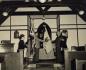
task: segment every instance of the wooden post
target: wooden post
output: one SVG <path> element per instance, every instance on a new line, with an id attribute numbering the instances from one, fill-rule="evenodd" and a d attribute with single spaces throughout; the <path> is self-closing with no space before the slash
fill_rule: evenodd
<path id="1" fill-rule="evenodd" d="M 70 70 L 69 61 L 68 50 L 67 49 L 63 51 L 66 51 L 64 52 L 65 64 L 65 70 Z"/>

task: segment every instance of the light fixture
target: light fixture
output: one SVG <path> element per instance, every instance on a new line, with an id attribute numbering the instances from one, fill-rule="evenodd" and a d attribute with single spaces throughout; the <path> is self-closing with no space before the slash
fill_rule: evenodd
<path id="1" fill-rule="evenodd" d="M 8 16 L 8 12 L 3 12 L 2 15 L 4 16 Z"/>
<path id="2" fill-rule="evenodd" d="M 56 1 L 61 2 L 63 0 L 58 0 Z"/>
<path id="3" fill-rule="evenodd" d="M 47 1 L 45 0 L 39 0 L 40 3 L 45 3 Z"/>
<path id="4" fill-rule="evenodd" d="M 82 15 L 86 12 L 84 10 L 80 10 L 79 13 L 79 15 Z"/>

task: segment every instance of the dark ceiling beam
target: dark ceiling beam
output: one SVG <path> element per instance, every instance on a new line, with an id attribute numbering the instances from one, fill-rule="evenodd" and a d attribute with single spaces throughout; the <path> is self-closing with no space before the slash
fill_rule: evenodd
<path id="1" fill-rule="evenodd" d="M 16 7 L 39 7 L 37 6 L 42 7 L 47 7 L 48 6 L 55 7 L 62 6 L 60 7 L 64 6 L 63 7 L 70 5 L 73 6 L 80 5 L 80 3 L 78 2 L 75 3 L 70 1 L 71 2 L 64 2 L 66 1 L 62 2 L 58 2 L 46 3 L 41 4 L 43 3 L 36 3 L 32 2 L 34 3 L 30 2 L 23 2 L 19 1 L 21 2 L 2 2 L 0 6 L 0 7 L 3 6 Z"/>
<path id="2" fill-rule="evenodd" d="M 85 22 L 86 20 L 86 13 L 82 15 L 79 14 L 79 11 L 82 10 L 86 12 L 86 8 L 82 5 L 79 5 L 75 7 L 71 6 L 69 6 L 72 10 L 73 11 L 77 11 L 77 13 Z"/>
<path id="3" fill-rule="evenodd" d="M 82 4 L 75 6 L 76 7 L 69 5 L 68 5 L 71 9 L 79 11 L 80 10 L 86 10 L 86 7 L 83 5 Z"/>
<path id="4" fill-rule="evenodd" d="M 86 12 L 86 3 L 85 5 L 81 5 L 81 9 L 85 10 Z"/>
<path id="5" fill-rule="evenodd" d="M 35 11 L 31 12 L 15 12 L 10 15 L 59 15 L 57 14 L 64 15 L 77 14 L 77 12 L 75 11 L 52 11 L 42 12 L 38 11 Z"/>
<path id="6" fill-rule="evenodd" d="M 86 10 L 85 6 L 86 7 L 86 0 L 62 0 L 61 2 L 56 2 L 57 0 L 54 0 L 54 2 L 44 3 L 43 4 L 42 3 L 35 3 L 35 2 L 24 2 L 24 0 L 23 1 L 18 1 L 16 0 L 16 1 L 8 1 L 8 2 L 2 2 L 0 3 L 0 8 L 6 7 L 5 6 L 8 6 L 8 7 L 38 7 L 39 6 L 39 7 L 70 7 L 72 9 L 72 11 L 77 12 L 76 14 L 78 13 L 79 10 L 81 9 L 84 8 L 84 10 Z M 32 12 L 26 12 L 26 14 L 31 14 L 32 15 L 34 14 L 34 15 L 36 14 L 37 15 L 38 14 L 39 15 L 38 13 L 41 13 L 43 15 L 43 14 L 51 14 L 52 16 L 53 14 L 56 15 L 56 14 L 64 14 L 65 15 L 65 14 L 73 14 L 73 12 L 70 12 L 68 13 L 66 12 L 65 13 L 60 11 L 59 12 L 56 12 L 54 11 L 54 12 L 42 12 L 42 13 L 41 12 L 34 12 L 32 11 Z M 80 15 L 80 17 L 84 19 L 86 18 L 86 14 L 83 15 L 83 16 Z M 20 12 L 17 12 L 15 14 L 18 15 L 18 13 L 21 15 L 24 14 L 25 12 L 22 13 Z M 47 8 L 46 11 L 49 9 Z M 83 6 L 83 7 L 80 7 L 80 6 Z M 41 10 L 42 11 L 42 10 Z M 54 13 L 55 12 L 55 13 Z"/>
<path id="7" fill-rule="evenodd" d="M 42 8 L 38 6 L 39 7 L 35 7 L 41 12 L 44 10 Z"/>
<path id="8" fill-rule="evenodd" d="M 44 11 L 48 11 L 50 8 L 50 6 L 46 6 L 48 7 L 45 7 Z"/>
<path id="9" fill-rule="evenodd" d="M 1 13 L 0 18 L 0 26 L 9 16 L 9 15 L 13 13 L 17 8 L 15 7 L 11 8 L 9 8 L 10 10 L 8 16 L 3 16 Z M 4 9 L 2 13 L 5 11 Z"/>
<path id="10" fill-rule="evenodd" d="M 68 3 L 66 4 L 73 3 L 71 4 L 75 3 L 73 4 L 77 3 L 75 4 L 81 4 L 82 0 L 63 0 L 60 2 Z"/>
<path id="11" fill-rule="evenodd" d="M 86 6 L 86 0 L 81 0 L 81 4 Z"/>

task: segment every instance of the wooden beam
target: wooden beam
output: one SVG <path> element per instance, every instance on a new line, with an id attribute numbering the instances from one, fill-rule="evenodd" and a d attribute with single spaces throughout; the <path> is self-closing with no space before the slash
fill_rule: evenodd
<path id="1" fill-rule="evenodd" d="M 18 7 L 39 7 L 37 6 L 42 7 L 48 6 L 55 7 L 62 6 L 60 7 L 64 6 L 62 7 L 70 5 L 73 6 L 80 5 L 80 3 L 76 2 L 76 3 L 69 1 L 71 2 L 55 2 L 45 3 L 41 3 L 29 2 L 25 2 L 19 1 L 21 2 L 17 1 L 8 2 L 10 1 L 6 2 L 2 2 L 0 5 L 0 7 L 3 6 Z"/>
<path id="2" fill-rule="evenodd" d="M 77 13 L 85 22 L 86 20 L 86 13 L 83 14 L 84 15 L 80 15 L 79 12 L 80 10 L 84 10 L 86 12 L 86 8 L 82 5 L 79 5 L 75 7 L 71 6 L 69 6 L 73 11 L 77 11 Z"/>
<path id="3" fill-rule="evenodd" d="M 48 7 L 45 7 L 44 11 L 48 11 L 49 8 L 50 10 L 50 6 L 46 6 Z"/>
<path id="4" fill-rule="evenodd" d="M 15 12 L 10 15 L 59 15 L 57 14 L 66 15 L 73 14 L 77 14 L 77 12 L 75 11 L 51 11 L 43 12 L 37 11 L 34 11 L 30 12 Z"/>
<path id="5" fill-rule="evenodd" d="M 38 6 L 36 8 L 41 12 L 44 10 L 40 7 Z"/>
<path id="6" fill-rule="evenodd" d="M 9 16 L 9 15 L 13 13 L 17 8 L 9 8 L 10 10 L 8 16 L 5 16 L 1 15 L 0 18 L 0 26 Z M 4 9 L 4 11 L 5 11 L 5 10 Z M 3 12 L 2 11 L 2 13 L 3 13 Z"/>

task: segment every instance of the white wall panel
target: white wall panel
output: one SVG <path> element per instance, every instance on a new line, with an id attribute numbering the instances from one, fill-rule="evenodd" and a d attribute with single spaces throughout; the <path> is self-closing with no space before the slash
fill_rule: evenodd
<path id="1" fill-rule="evenodd" d="M 1 40 L 10 40 L 10 31 L 0 31 L 0 42 L 1 44 Z"/>
<path id="2" fill-rule="evenodd" d="M 67 43 L 69 50 L 71 50 L 71 46 L 77 46 L 77 34 L 76 30 L 68 30 L 68 38 Z"/>
<path id="3" fill-rule="evenodd" d="M 11 25 L 26 25 L 27 23 L 27 16 L 12 16 L 11 19 Z"/>
<path id="4" fill-rule="evenodd" d="M 86 44 L 86 30 L 79 30 L 79 45 L 82 46 Z"/>
<path id="5" fill-rule="evenodd" d="M 37 28 L 38 28 L 38 27 L 41 23 L 46 22 L 50 27 L 51 28 L 56 28 L 57 27 L 56 20 L 57 19 L 48 19 L 44 20 L 40 19 L 35 19 L 34 22 L 34 27 Z"/>
<path id="6" fill-rule="evenodd" d="M 61 16 L 60 23 L 63 24 L 76 24 L 76 15 L 61 15 L 60 18 Z"/>

